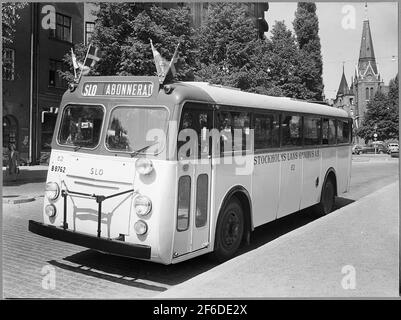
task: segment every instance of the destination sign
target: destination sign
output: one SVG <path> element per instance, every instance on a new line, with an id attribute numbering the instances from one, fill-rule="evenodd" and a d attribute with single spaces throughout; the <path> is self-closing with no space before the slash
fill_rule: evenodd
<path id="1" fill-rule="evenodd" d="M 150 97 L 153 92 L 154 86 L 153 82 L 149 81 L 131 81 L 127 82 L 85 82 L 82 87 L 82 95 L 90 97 L 104 96 L 121 97 Z"/>

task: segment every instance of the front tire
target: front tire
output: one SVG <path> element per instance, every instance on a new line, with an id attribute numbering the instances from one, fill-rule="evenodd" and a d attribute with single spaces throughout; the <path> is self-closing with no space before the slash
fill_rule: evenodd
<path id="1" fill-rule="evenodd" d="M 213 255 L 215 259 L 221 262 L 232 258 L 240 246 L 244 232 L 244 216 L 242 207 L 239 201 L 235 198 L 233 198 L 224 209 L 219 216 L 216 229 L 215 244 Z"/>
<path id="2" fill-rule="evenodd" d="M 333 179 L 330 178 L 326 180 L 324 185 L 322 189 L 321 199 L 319 203 L 316 205 L 315 210 L 315 214 L 318 216 L 323 216 L 328 214 L 333 211 L 335 202 L 335 185 L 334 187 Z"/>

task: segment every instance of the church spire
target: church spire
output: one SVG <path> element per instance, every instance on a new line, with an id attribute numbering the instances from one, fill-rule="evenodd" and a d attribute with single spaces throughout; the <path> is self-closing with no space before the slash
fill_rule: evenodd
<path id="1" fill-rule="evenodd" d="M 363 23 L 362 37 L 361 42 L 359 60 L 358 65 L 359 73 L 363 75 L 366 72 L 369 65 L 369 62 L 374 72 L 374 74 L 378 74 L 373 45 L 373 43 L 370 28 L 369 21 L 367 17 L 367 5 L 365 2 L 365 13 L 366 17 Z"/>
<path id="2" fill-rule="evenodd" d="M 367 2 L 365 2 L 365 21 L 369 20 L 368 19 L 368 13 Z"/>
<path id="3" fill-rule="evenodd" d="M 349 94 L 349 91 L 347 81 L 345 76 L 344 65 L 344 61 L 343 63 L 343 71 L 342 76 L 339 87 L 337 93 L 337 98 L 340 94 L 341 95 Z"/>

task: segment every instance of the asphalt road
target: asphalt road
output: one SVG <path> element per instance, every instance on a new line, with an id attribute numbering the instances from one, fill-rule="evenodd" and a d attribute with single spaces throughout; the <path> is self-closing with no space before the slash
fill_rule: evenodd
<path id="1" fill-rule="evenodd" d="M 144 261 L 140 261 L 98 253 L 81 247 L 47 239 L 27 232 L 28 219 L 41 220 L 42 198 L 38 197 L 36 201 L 28 203 L 3 205 L 3 293 L 5 298 L 143 298 L 151 298 L 168 289 L 216 266 L 216 264 L 207 255 L 175 265 L 166 266 Z M 351 191 L 335 201 L 338 209 L 389 184 L 398 180 L 398 161 L 383 161 L 381 162 L 353 162 Z M 251 238 L 251 245 L 242 248 L 239 254 L 253 250 L 281 236 L 291 232 L 309 223 L 314 220 L 309 209 L 299 212 L 256 229 Z M 29 183 L 23 186 L 24 190 L 43 190 L 43 183 Z M 4 189 L 3 194 L 22 189 Z"/>

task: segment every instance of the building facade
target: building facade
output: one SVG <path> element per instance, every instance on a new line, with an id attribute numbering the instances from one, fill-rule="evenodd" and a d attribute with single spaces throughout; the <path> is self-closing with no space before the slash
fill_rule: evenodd
<path id="1" fill-rule="evenodd" d="M 16 24 L 12 43 L 3 47 L 3 79 L 2 83 L 3 97 L 3 160 L 6 156 L 8 145 L 12 143 L 16 145 L 22 161 L 31 164 L 37 164 L 43 156 L 48 154 L 56 120 L 59 104 L 68 84 L 61 77 L 58 71 L 64 71 L 66 67 L 63 62 L 65 54 L 69 52 L 74 43 L 84 42 L 84 3 L 29 3 L 18 12 L 20 18 Z M 54 25 L 49 28 L 50 15 L 54 14 Z M 55 12 L 48 9 L 54 8 Z"/>

